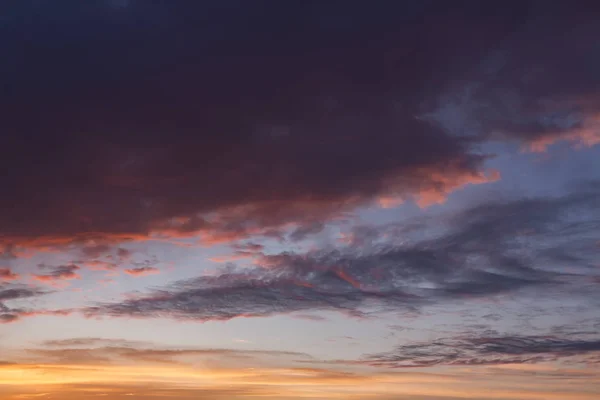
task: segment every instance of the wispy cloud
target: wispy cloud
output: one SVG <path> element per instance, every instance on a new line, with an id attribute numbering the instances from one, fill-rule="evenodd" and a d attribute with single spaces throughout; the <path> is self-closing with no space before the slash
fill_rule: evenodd
<path id="1" fill-rule="evenodd" d="M 516 142 L 529 151 L 545 151 L 548 146 L 558 142 L 569 142 L 578 146 L 593 146 L 600 143 L 598 90 L 600 82 L 593 72 L 598 63 L 598 50 L 593 38 L 600 32 L 582 10 L 570 7 L 565 3 L 557 3 L 552 7 L 542 9 L 538 6 L 533 6 L 535 17 L 530 18 L 523 26 L 507 34 L 502 42 L 497 44 L 481 62 L 466 72 L 461 84 L 452 85 L 438 95 L 438 105 L 423 117 L 454 134 L 465 135 L 487 141 Z M 559 49 L 560 56 L 548 47 L 538 45 L 544 42 L 553 44 L 554 49 Z"/>
<path id="2" fill-rule="evenodd" d="M 24 361 L 46 364 L 77 365 L 128 365 L 132 363 L 146 365 L 150 364 L 195 365 L 200 361 L 213 360 L 211 364 L 224 366 L 236 364 L 239 368 L 243 365 L 251 366 L 268 365 L 274 365 L 279 359 L 279 364 L 291 366 L 296 360 L 305 363 L 315 361 L 310 355 L 300 352 L 251 349 L 204 348 L 194 347 L 168 346 L 150 342 L 105 338 L 68 338 L 70 339 L 50 340 L 41 343 L 41 347 L 25 349 L 27 356 Z"/>
<path id="3" fill-rule="evenodd" d="M 600 338 L 579 338 L 572 336 L 530 336 L 516 335 L 494 336 L 482 336 L 474 334 L 469 337 L 462 337 L 438 339 L 428 342 L 414 343 L 402 345 L 389 352 L 371 355 L 365 357 L 365 362 L 375 366 L 396 368 L 409 367 L 427 367 L 441 365 L 486 365 L 507 364 L 540 363 L 554 361 L 563 358 L 591 355 L 600 353 Z"/>
<path id="4" fill-rule="evenodd" d="M 45 268 L 49 268 L 50 272 L 46 274 L 34 274 L 34 279 L 43 282 L 49 282 L 53 283 L 58 281 L 65 280 L 79 279 L 82 277 L 76 272 L 80 270 L 79 266 L 72 264 L 68 265 L 63 265 L 55 267 L 43 267 Z"/>
<path id="5" fill-rule="evenodd" d="M 5 301 L 21 299 L 39 296 L 48 293 L 48 292 L 37 288 L 33 288 L 22 285 L 12 284 L 0 284 L 0 301 Z"/>
<path id="6" fill-rule="evenodd" d="M 127 269 L 126 268 L 124 272 L 129 275 L 134 276 L 143 276 L 161 273 L 159 269 L 154 267 L 136 267 L 138 268 Z"/>
<path id="7" fill-rule="evenodd" d="M 174 283 L 147 294 L 118 303 L 106 303 L 87 308 L 85 312 L 92 315 L 143 317 L 165 317 L 203 321 L 319 310 L 334 310 L 357 314 L 370 310 L 417 310 L 423 306 L 454 301 L 465 301 L 542 288 L 545 293 L 560 293 L 563 288 L 578 288 L 581 293 L 593 290 L 597 276 L 593 261 L 597 250 L 600 221 L 597 217 L 600 194 L 596 185 L 579 185 L 570 193 L 560 197 L 520 199 L 482 204 L 459 213 L 403 226 L 391 225 L 353 231 L 356 245 L 334 249 L 325 249 L 302 254 L 286 253 L 262 256 L 257 267 L 240 269 L 230 266 L 223 268 L 215 276 L 203 276 Z M 566 261 L 570 269 L 563 268 Z"/>

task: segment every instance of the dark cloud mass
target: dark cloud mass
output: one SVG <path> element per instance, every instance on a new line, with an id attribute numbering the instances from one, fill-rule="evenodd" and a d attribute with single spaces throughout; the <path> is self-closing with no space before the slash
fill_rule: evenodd
<path id="1" fill-rule="evenodd" d="M 598 183 L 577 185 L 572 192 L 559 197 L 534 198 L 484 204 L 444 218 L 419 219 L 416 223 L 356 229 L 354 236 L 359 240 L 345 247 L 300 253 L 285 253 L 262 256 L 257 267 L 239 269 L 232 265 L 219 270 L 217 274 L 180 281 L 119 303 L 98 304 L 85 310 L 90 315 L 141 317 L 163 317 L 204 321 L 227 319 L 243 316 L 258 316 L 314 310 L 335 310 L 359 316 L 371 310 L 415 310 L 427 305 L 473 300 L 518 292 L 557 296 L 569 293 L 587 294 L 596 299 L 598 272 L 594 261 L 598 251 L 599 235 L 600 195 Z M 438 235 L 422 235 L 423 231 L 438 229 Z M 359 238 L 363 232 L 368 232 L 367 237 Z M 569 260 L 569 267 L 565 268 L 565 260 Z"/>
<path id="2" fill-rule="evenodd" d="M 274 229 L 289 221 L 300 225 L 293 236 L 298 239 L 321 229 L 323 220 L 382 196 L 416 197 L 422 204 L 434 202 L 467 183 L 485 183 L 485 156 L 476 147 L 495 130 L 509 131 L 504 135 L 525 143 L 531 140 L 526 118 L 517 111 L 541 106 L 543 82 L 565 83 L 551 100 L 560 102 L 560 96 L 584 99 L 586 116 L 595 112 L 594 101 L 589 99 L 598 82 L 594 66 L 598 51 L 591 39 L 596 31 L 590 23 L 596 3 L 578 2 L 579 7 L 551 6 L 539 1 L 480 2 L 476 1 L 375 2 L 367 7 L 359 1 L 212 1 L 194 2 L 129 2 L 121 8 L 101 1 L 21 1 L 1 5 L 0 46 L 4 60 L 0 69 L 3 149 L 0 184 L 7 191 L 0 200 L 0 240 L 27 245 L 79 240 L 82 236 L 117 240 L 143 238 L 153 231 L 172 236 L 205 233 L 205 240 L 229 240 L 256 233 L 276 235 Z M 507 67 L 487 78 L 508 84 L 521 102 L 498 118 L 491 116 L 475 137 L 455 133 L 423 116 L 439 106 L 433 101 L 456 89 L 457 82 L 472 82 L 494 48 L 504 52 Z M 564 31 L 571 35 L 540 51 L 536 23 L 560 38 Z M 520 85 L 540 63 L 547 67 L 542 82 Z M 503 94 L 490 89 L 483 94 L 487 102 L 504 101 Z M 560 135 L 573 135 L 568 123 L 559 116 Z M 534 17 L 543 8 L 545 18 Z"/>

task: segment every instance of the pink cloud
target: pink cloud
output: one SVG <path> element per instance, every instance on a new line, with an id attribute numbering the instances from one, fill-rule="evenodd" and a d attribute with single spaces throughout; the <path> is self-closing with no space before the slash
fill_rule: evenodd
<path id="1" fill-rule="evenodd" d="M 140 268 L 127 269 L 126 268 L 125 273 L 131 276 L 144 276 L 149 275 L 161 273 L 160 272 L 158 268 L 150 267 L 138 267 Z"/>

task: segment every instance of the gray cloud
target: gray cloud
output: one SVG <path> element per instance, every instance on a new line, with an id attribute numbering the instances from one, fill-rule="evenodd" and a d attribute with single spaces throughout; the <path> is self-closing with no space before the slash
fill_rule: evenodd
<path id="1" fill-rule="evenodd" d="M 576 356 L 591 355 L 600 351 L 600 337 L 580 339 L 571 336 L 522 336 L 518 335 L 492 336 L 481 336 L 475 335 L 471 337 L 461 337 L 445 339 L 439 339 L 428 342 L 401 345 L 389 352 L 365 356 L 364 361 L 370 365 L 396 368 L 407 367 L 423 367 L 439 365 L 483 365 L 529 363 L 541 362 Z"/>
<path id="2" fill-rule="evenodd" d="M 243 316 L 267 316 L 275 314 L 319 310 L 335 310 L 358 316 L 376 310 L 418 310 L 421 306 L 495 296 L 510 293 L 526 294 L 529 289 L 555 295 L 575 288 L 580 295 L 591 294 L 597 287 L 597 274 L 592 264 L 600 237 L 600 192 L 596 183 L 578 186 L 571 192 L 561 197 L 520 199 L 479 205 L 460 213 L 419 223 L 426 230 L 438 229 L 433 238 L 417 230 L 408 235 L 395 224 L 369 230 L 368 236 L 359 240 L 363 245 L 316 251 L 304 254 L 286 253 L 262 256 L 259 267 L 238 269 L 234 266 L 225 267 L 214 276 L 204 276 L 177 282 L 154 290 L 150 293 L 118 303 L 101 303 L 83 310 L 91 315 L 142 317 L 162 317 L 203 321 L 227 319 Z M 358 236 L 366 230 L 359 229 L 353 235 Z"/>
<path id="3" fill-rule="evenodd" d="M 31 288 L 23 285 L 11 284 L 0 284 L 0 301 L 5 301 L 21 299 L 39 296 L 49 292 L 36 288 Z"/>
<path id="4" fill-rule="evenodd" d="M 18 321 L 24 314 L 32 314 L 32 311 L 19 308 L 7 307 L 6 302 L 36 297 L 49 293 L 50 292 L 41 289 L 28 287 L 24 285 L 14 284 L 0 283 L 0 323 L 10 323 Z"/>

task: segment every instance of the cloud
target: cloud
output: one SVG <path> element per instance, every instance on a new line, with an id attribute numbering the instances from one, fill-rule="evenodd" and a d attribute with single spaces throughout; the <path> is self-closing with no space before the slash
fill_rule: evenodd
<path id="1" fill-rule="evenodd" d="M 248 242 L 246 243 L 238 243 L 233 245 L 233 249 L 234 248 L 239 251 L 258 253 L 262 252 L 263 249 L 264 251 L 264 245 L 259 244 L 259 243 Z"/>
<path id="2" fill-rule="evenodd" d="M 48 292 L 36 288 L 32 288 L 21 285 L 14 285 L 0 284 L 0 302 L 35 297 L 48 293 Z"/>
<path id="3" fill-rule="evenodd" d="M 131 347 L 147 345 L 147 342 L 139 341 L 134 341 L 123 339 L 104 338 L 84 337 L 82 338 L 75 338 L 63 339 L 47 340 L 42 343 L 44 346 L 51 347 L 65 347 L 88 346 L 108 346 Z"/>
<path id="4" fill-rule="evenodd" d="M 63 265 L 55 267 L 50 267 L 50 272 L 47 274 L 34 274 L 34 279 L 43 282 L 49 282 L 53 283 L 57 281 L 65 280 L 80 279 L 81 277 L 76 271 L 80 270 L 79 266 L 72 264 L 68 265 Z"/>
<path id="5" fill-rule="evenodd" d="M 448 87 L 438 96 L 436 105 L 423 115 L 425 119 L 433 122 L 449 132 L 478 138 L 485 141 L 510 141 L 519 143 L 528 151 L 543 151 L 549 146 L 558 142 L 570 142 L 580 146 L 593 146 L 600 143 L 599 123 L 600 107 L 598 96 L 600 81 L 594 72 L 600 65 L 600 52 L 594 39 L 600 32 L 591 15 L 582 9 L 571 7 L 566 3 L 557 3 L 549 7 L 540 2 L 530 4 L 531 16 L 518 28 L 507 34 L 503 41 L 492 48 L 479 65 L 473 66 L 463 79 Z M 551 43 L 551 46 L 540 46 L 540 43 Z"/>
<path id="6" fill-rule="evenodd" d="M 153 274 L 157 274 L 161 271 L 157 268 L 153 267 L 139 267 L 137 268 L 127 269 L 126 268 L 125 273 L 132 276 L 144 276 Z"/>
<path id="7" fill-rule="evenodd" d="M 9 323 L 16 322 L 19 318 L 19 316 L 15 314 L 11 314 L 7 313 L 5 314 L 0 314 L 0 323 Z"/>
<path id="8" fill-rule="evenodd" d="M 0 323 L 11 323 L 19 321 L 23 316 L 30 316 L 35 312 L 19 308 L 13 308 L 6 305 L 7 302 L 31 298 L 41 296 L 47 294 L 47 291 L 22 285 L 14 284 L 0 283 Z M 44 311 L 40 311 L 42 314 Z"/>
<path id="9" fill-rule="evenodd" d="M 390 352 L 366 356 L 364 361 L 374 366 L 400 368 L 405 367 L 426 367 L 440 365 L 487 365 L 533 363 L 539 363 L 553 361 L 563 358 L 594 354 L 600 352 L 600 338 L 580 339 L 567 336 L 533 336 L 511 335 L 492 337 L 476 336 L 470 337 L 461 337 L 445 339 L 439 339 L 428 342 L 409 344 L 399 346 Z"/>
<path id="10" fill-rule="evenodd" d="M 481 152 L 478 145 L 492 135 L 486 125 L 478 140 L 451 132 L 423 117 L 428 103 L 467 78 L 489 55 L 489 48 L 515 47 L 510 59 L 521 60 L 517 69 L 492 81 L 513 88 L 517 97 L 536 100 L 545 96 L 528 87 L 520 94 L 519 86 L 530 66 L 544 64 L 551 75 L 539 79 L 560 86 L 557 96 L 590 94 L 596 75 L 569 69 L 565 79 L 555 79 L 568 57 L 544 50 L 527 51 L 540 34 L 526 27 L 530 22 L 528 7 L 489 3 L 484 14 L 467 2 L 452 9 L 441 3 L 386 3 L 366 9 L 357 1 L 343 5 L 346 23 L 322 23 L 340 18 L 338 8 L 310 3 L 290 7 L 240 4 L 224 7 L 205 4 L 133 4 L 121 13 L 101 12 L 93 4 L 55 11 L 47 5 L 19 6 L 19 16 L 2 27 L 9 86 L 0 99 L 5 106 L 4 153 L 1 163 L 3 187 L 17 187 L 0 200 L 0 236 L 3 242 L 40 247 L 95 239 L 111 243 L 152 238 L 200 237 L 207 244 L 258 236 L 281 237 L 283 228 L 291 230 L 295 239 L 318 232 L 323 223 L 381 199 L 414 200 L 423 206 L 442 202 L 449 193 L 467 185 L 494 181 L 499 175 L 487 171 L 484 164 L 490 156 Z M 587 16 L 572 10 L 553 10 L 544 32 L 572 33 L 559 43 L 561 50 L 574 55 L 570 64 L 592 71 L 593 49 L 578 39 L 588 31 L 569 29 Z M 512 107 L 518 115 L 489 117 L 491 128 L 506 125 L 505 120 L 528 120 L 517 111 L 529 107 Z M 515 128 L 501 139 L 531 142 L 528 135 Z M 484 100 L 495 104 L 504 100 L 501 94 L 489 89 Z M 540 101 L 541 115 L 553 108 Z M 215 25 L 182 16 L 201 16 Z M 579 64 L 587 48 L 592 54 Z M 585 102 L 592 115 L 594 101 Z M 143 40 L 149 46 L 130 46 Z M 565 138 L 575 132 L 565 127 Z"/>
<path id="11" fill-rule="evenodd" d="M 230 264 L 213 274 L 179 281 L 117 303 L 100 303 L 83 310 L 89 315 L 150 318 L 157 317 L 202 321 L 326 310 L 339 311 L 349 315 L 364 316 L 373 311 L 416 311 L 424 306 L 489 298 L 506 294 L 560 296 L 568 291 L 591 296 L 597 291 L 597 270 L 595 263 L 600 223 L 598 217 L 600 193 L 596 183 L 578 185 L 564 196 L 507 200 L 477 205 L 458 213 L 418 220 L 405 225 L 393 224 L 366 229 L 360 227 L 353 231 L 354 245 L 310 251 L 306 253 L 285 253 L 261 256 L 252 268 L 238 268 Z"/>
<path id="12" fill-rule="evenodd" d="M 150 342 L 105 338 L 68 338 L 70 339 L 49 340 L 42 343 L 42 347 L 26 349 L 26 353 L 37 363 L 45 363 L 67 365 L 109 365 L 131 365 L 131 363 L 146 365 L 151 364 L 166 364 L 195 365 L 199 361 L 213 360 L 223 366 L 236 364 L 236 368 L 246 364 L 250 366 L 267 365 L 280 361 L 284 361 L 290 366 L 296 359 L 305 363 L 314 359 L 309 355 L 301 352 L 289 351 L 215 348 L 179 347 L 160 345 Z"/>
<path id="13" fill-rule="evenodd" d="M 11 281 L 19 279 L 20 277 L 19 275 L 13 272 L 12 272 L 10 268 L 0 268 L 0 282 L 5 281 Z"/>

